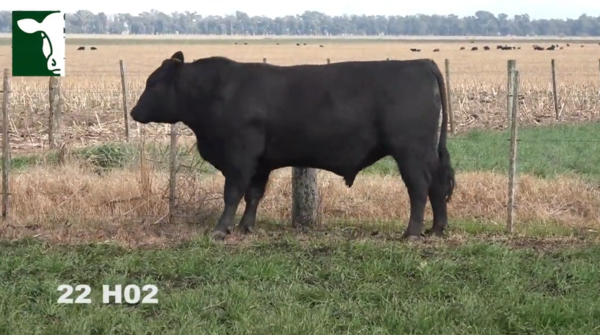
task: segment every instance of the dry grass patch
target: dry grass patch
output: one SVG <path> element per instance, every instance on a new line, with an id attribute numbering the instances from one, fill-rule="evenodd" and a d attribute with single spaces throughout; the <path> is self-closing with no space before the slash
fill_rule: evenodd
<path id="1" fill-rule="evenodd" d="M 140 171 L 136 169 L 116 169 L 101 175 L 83 165 L 71 162 L 64 166 L 31 168 L 11 175 L 10 221 L 0 234 L 5 238 L 13 238 L 23 234 L 55 235 L 52 239 L 65 240 L 81 238 L 126 240 L 147 239 L 169 240 L 201 234 L 207 229 L 211 229 L 222 208 L 222 194 L 224 179 L 220 174 L 196 176 L 195 185 L 179 186 L 177 197 L 191 201 L 178 203 L 178 225 L 158 224 L 168 214 L 168 172 L 149 169 L 144 184 L 140 182 Z M 358 178 L 351 189 L 347 188 L 341 178 L 327 172 L 319 171 L 320 205 L 323 226 L 378 225 L 381 229 L 401 232 L 409 215 L 409 200 L 400 177 L 369 176 Z M 539 225 L 557 225 L 574 228 L 597 228 L 600 221 L 600 191 L 585 181 L 573 178 L 545 179 L 524 175 L 519 178 L 518 195 L 518 226 Z M 471 172 L 457 174 L 458 187 L 449 208 L 451 221 L 475 220 L 484 225 L 504 224 L 506 216 L 507 190 L 507 177 L 490 172 Z M 274 221 L 287 226 L 291 217 L 291 172 L 289 168 L 274 171 L 265 197 L 259 209 L 258 220 Z M 431 212 L 428 205 L 426 219 L 431 221 Z M 237 214 L 243 213 L 243 200 Z M 258 228 L 264 228 L 266 223 L 258 222 Z"/>

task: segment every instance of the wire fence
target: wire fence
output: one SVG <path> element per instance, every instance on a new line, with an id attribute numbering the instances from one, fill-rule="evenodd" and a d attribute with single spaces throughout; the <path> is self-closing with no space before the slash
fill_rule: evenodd
<path id="1" fill-rule="evenodd" d="M 213 227 L 222 210 L 224 177 L 198 156 L 192 131 L 183 125 L 143 125 L 130 121 L 129 110 L 136 102 L 152 69 L 136 73 L 126 71 L 126 64 L 121 60 L 112 73 L 68 73 L 68 77 L 46 79 L 37 83 L 15 78 L 6 69 L 2 96 L 3 116 L 3 181 L 2 214 L 5 219 L 25 224 L 42 222 L 143 220 L 147 222 L 206 223 Z M 453 71 L 452 63 L 447 59 L 444 66 L 450 108 L 449 147 L 459 186 L 448 209 L 450 221 L 462 220 L 512 229 L 519 222 L 552 222 L 580 226 L 591 226 L 600 222 L 600 139 L 593 135 L 600 130 L 600 75 L 597 67 L 577 73 L 561 73 L 553 60 L 543 73 L 532 63 L 525 66 L 509 60 L 505 71 Z M 385 158 L 361 173 L 352 188 L 348 188 L 341 177 L 319 170 L 316 174 L 316 194 L 312 203 L 295 196 L 294 187 L 311 185 L 311 179 L 297 171 L 293 180 L 291 168 L 274 171 L 258 212 L 259 221 L 290 222 L 294 220 L 294 206 L 305 214 L 312 213 L 311 224 L 323 225 L 373 224 L 398 230 L 407 222 L 410 210 L 408 195 L 393 160 Z M 237 214 L 244 213 L 243 200 Z M 427 219 L 432 220 L 429 207 Z"/>

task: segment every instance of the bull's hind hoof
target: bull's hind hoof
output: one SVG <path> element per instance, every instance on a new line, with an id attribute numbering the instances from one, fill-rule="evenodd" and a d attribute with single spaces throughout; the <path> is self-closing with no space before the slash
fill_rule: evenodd
<path id="1" fill-rule="evenodd" d="M 254 229 L 253 227 L 249 227 L 244 225 L 240 227 L 243 234 L 252 234 L 254 233 Z"/>
<path id="2" fill-rule="evenodd" d="M 223 241 L 227 235 L 227 233 L 219 230 L 216 230 L 211 233 L 211 239 L 214 241 Z"/>

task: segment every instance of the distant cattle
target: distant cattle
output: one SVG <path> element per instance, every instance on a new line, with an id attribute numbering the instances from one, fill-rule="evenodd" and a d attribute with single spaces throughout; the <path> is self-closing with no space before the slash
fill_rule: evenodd
<path id="1" fill-rule="evenodd" d="M 421 50 L 422 49 L 411 48 L 410 50 L 413 52 L 420 52 Z"/>
<path id="2" fill-rule="evenodd" d="M 460 47 L 460 50 L 465 50 L 465 47 Z"/>
<path id="3" fill-rule="evenodd" d="M 152 122 L 172 124 L 182 122 L 194 132 L 201 157 L 221 172 L 225 178 L 223 198 L 225 207 L 211 235 L 215 239 L 221 239 L 231 232 L 237 208 L 244 197 L 245 207 L 239 226 L 246 233 L 254 231 L 257 210 L 273 170 L 289 166 L 327 170 L 342 177 L 348 187 L 352 186 L 358 173 L 386 156 L 393 156 L 410 197 L 410 214 L 408 226 L 402 236 L 409 238 L 421 238 L 427 198 L 433 210 L 433 225 L 424 234 L 442 236 L 447 226 L 447 205 L 455 187 L 455 177 L 446 143 L 448 119 L 447 94 L 443 76 L 437 64 L 431 59 L 341 62 L 325 65 L 305 65 L 283 66 L 260 63 L 241 63 L 222 57 L 209 57 L 185 64 L 183 53 L 179 50 L 151 73 L 146 82 L 145 88 L 131 112 L 133 120 L 145 124 Z"/>
<path id="4" fill-rule="evenodd" d="M 90 49 L 93 50 L 97 50 L 97 48 L 92 46 Z"/>
<path id="5" fill-rule="evenodd" d="M 439 49 L 434 49 L 433 52 L 438 52 L 441 50 Z"/>
<path id="6" fill-rule="evenodd" d="M 488 46 L 484 46 L 484 50 L 490 50 L 490 47 Z"/>
<path id="7" fill-rule="evenodd" d="M 478 47 L 473 47 L 472 46 L 471 51 L 475 51 L 478 50 Z"/>
<path id="8" fill-rule="evenodd" d="M 80 46 L 80 48 L 79 46 L 77 50 L 79 51 L 80 50 L 85 50 L 85 46 Z"/>
<path id="9" fill-rule="evenodd" d="M 539 51 L 544 50 L 544 48 L 537 45 L 535 45 L 533 46 L 534 50 L 541 50 Z"/>
<path id="10" fill-rule="evenodd" d="M 549 46 L 551 47 L 546 48 L 546 50 L 555 50 L 555 46 L 553 45 Z"/>
<path id="11" fill-rule="evenodd" d="M 320 45 L 318 46 L 322 48 L 323 46 L 324 45 Z"/>

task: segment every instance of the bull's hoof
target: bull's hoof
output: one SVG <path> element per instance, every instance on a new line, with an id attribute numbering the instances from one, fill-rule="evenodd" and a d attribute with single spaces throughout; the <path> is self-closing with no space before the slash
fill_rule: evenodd
<path id="1" fill-rule="evenodd" d="M 246 226 L 247 225 L 242 225 L 240 228 L 243 234 L 253 234 L 255 230 L 254 231 L 254 227 Z"/>
<path id="2" fill-rule="evenodd" d="M 214 230 L 211 234 L 211 239 L 214 241 L 223 241 L 227 235 L 227 233 L 223 231 L 218 230 Z"/>

